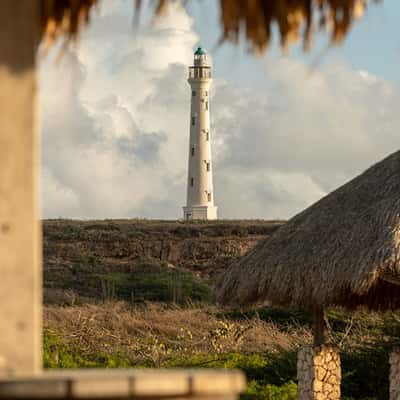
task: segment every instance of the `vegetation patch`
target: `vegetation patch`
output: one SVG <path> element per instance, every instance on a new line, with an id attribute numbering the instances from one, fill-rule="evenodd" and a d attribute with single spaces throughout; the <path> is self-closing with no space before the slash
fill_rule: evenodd
<path id="1" fill-rule="evenodd" d="M 238 368 L 245 372 L 248 382 L 248 388 L 242 399 L 295 399 L 297 391 L 296 380 L 296 354 L 299 347 L 312 341 L 307 315 L 286 309 L 287 320 L 285 324 L 284 310 L 275 309 L 253 311 L 246 314 L 238 312 L 225 313 L 215 307 L 170 305 L 151 303 L 135 305 L 124 303 L 106 303 L 102 305 L 90 305 L 70 307 L 45 307 L 44 364 L 49 368 L 105 367 L 166 368 Z M 388 400 L 388 378 L 389 374 L 388 355 L 393 344 L 399 341 L 399 315 L 390 313 L 382 314 L 365 312 L 347 313 L 340 309 L 331 309 L 327 314 L 330 327 L 328 334 L 329 341 L 340 348 L 342 363 L 342 398 L 348 400 Z"/>
<path id="2" fill-rule="evenodd" d="M 132 366 L 129 360 L 122 352 L 110 354 L 105 352 L 93 353 L 87 353 L 80 347 L 78 343 L 70 342 L 68 343 L 64 341 L 56 334 L 48 330 L 45 330 L 43 336 L 43 358 L 44 368 L 126 368 Z"/>
<path id="3" fill-rule="evenodd" d="M 297 399 L 296 366 L 296 354 L 299 347 L 312 342 L 311 315 L 300 310 L 267 307 L 247 310 L 222 310 L 215 305 L 212 290 L 217 275 L 239 256 L 250 249 L 260 240 L 279 228 L 281 222 L 261 221 L 227 221 L 203 222 L 127 220 L 83 221 L 53 220 L 44 222 L 45 261 L 44 364 L 46 368 L 116 368 L 121 367 L 150 368 L 238 368 L 245 372 L 248 382 L 247 390 L 242 396 L 242 400 Z M 339 308 L 333 308 L 326 311 L 327 341 L 339 348 L 342 362 L 342 400 L 388 400 L 389 354 L 393 345 L 400 341 L 400 313 L 377 314 L 361 310 L 351 313 Z"/>
<path id="4" fill-rule="evenodd" d="M 132 268 L 130 272 L 111 272 L 92 276 L 98 283 L 101 288 L 101 297 L 103 301 L 124 300 L 133 303 L 141 303 L 146 301 L 174 303 L 179 304 L 184 304 L 188 302 L 203 302 L 210 303 L 213 298 L 212 288 L 203 281 L 199 280 L 188 271 L 174 268 L 168 268 L 168 266 L 149 264 L 138 265 Z"/>

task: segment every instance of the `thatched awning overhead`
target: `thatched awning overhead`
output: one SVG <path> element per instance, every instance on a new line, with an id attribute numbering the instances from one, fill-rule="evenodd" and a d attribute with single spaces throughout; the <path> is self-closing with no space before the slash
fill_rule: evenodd
<path id="1" fill-rule="evenodd" d="M 237 43 L 241 33 L 243 33 L 251 50 L 261 52 L 267 48 L 270 43 L 274 24 L 278 27 L 281 45 L 285 49 L 288 45 L 296 42 L 302 38 L 305 48 L 310 48 L 313 30 L 324 28 L 329 32 L 332 43 L 340 43 L 347 34 L 354 20 L 362 16 L 368 3 L 379 0 L 239 0 L 220 0 L 220 22 L 222 30 L 221 42 L 227 40 Z M 89 22 L 91 9 L 100 2 L 97 0 L 40 0 L 40 13 L 39 36 L 44 39 L 47 46 L 60 36 L 75 37 L 83 25 Z M 172 0 L 156 0 L 155 14 L 167 13 L 168 5 Z M 140 8 L 143 0 L 132 0 L 137 12 Z"/>
<path id="2" fill-rule="evenodd" d="M 290 220 L 267 239 L 259 244 L 249 253 L 229 268 L 218 285 L 217 296 L 221 303 L 240 306 L 269 301 L 278 305 L 293 306 L 309 309 L 320 306 L 335 305 L 354 307 L 363 304 L 373 309 L 400 308 L 400 150 L 370 168 L 362 174 L 322 199 Z"/>

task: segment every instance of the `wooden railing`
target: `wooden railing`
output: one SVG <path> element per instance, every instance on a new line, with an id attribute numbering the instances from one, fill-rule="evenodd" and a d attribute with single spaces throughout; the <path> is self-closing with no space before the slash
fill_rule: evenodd
<path id="1" fill-rule="evenodd" d="M 61 399 L 71 400 L 76 399 L 210 399 L 221 400 L 235 399 L 245 386 L 245 380 L 243 374 L 238 371 L 210 370 L 193 371 L 187 370 L 124 370 L 53 370 L 33 378 L 9 378 L 0 382 L 0 399 L 16 400 Z"/>

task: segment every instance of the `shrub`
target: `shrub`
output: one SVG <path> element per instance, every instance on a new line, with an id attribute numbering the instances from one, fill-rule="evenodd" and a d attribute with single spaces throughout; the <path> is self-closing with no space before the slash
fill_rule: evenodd
<path id="1" fill-rule="evenodd" d="M 354 351 L 343 352 L 341 355 L 342 379 L 342 393 L 349 398 L 360 399 L 366 399 L 387 400 L 389 391 L 389 369 L 388 356 L 389 350 L 382 345 L 378 346 L 366 346 L 366 348 Z"/>
<path id="2" fill-rule="evenodd" d="M 279 386 L 268 384 L 264 385 L 252 379 L 248 384 L 246 391 L 241 397 L 241 399 L 246 400 L 297 400 L 297 385 L 291 381 L 281 386 Z"/>
<path id="3" fill-rule="evenodd" d="M 169 302 L 179 304 L 184 304 L 188 302 L 211 302 L 213 296 L 211 288 L 205 282 L 198 279 L 190 272 L 180 269 L 173 269 L 151 264 L 144 264 L 133 267 L 131 272 L 118 272 L 103 274 L 97 274 L 96 276 L 101 287 L 103 301 L 107 301 L 116 299 L 120 300 L 124 300 L 134 303 L 147 301 L 162 302 Z"/>
<path id="4" fill-rule="evenodd" d="M 126 368 L 132 366 L 129 360 L 122 352 L 120 353 L 112 354 L 102 353 L 83 356 L 82 351 L 76 343 L 65 343 L 56 335 L 48 331 L 44 331 L 43 340 L 43 360 L 44 368 Z"/>

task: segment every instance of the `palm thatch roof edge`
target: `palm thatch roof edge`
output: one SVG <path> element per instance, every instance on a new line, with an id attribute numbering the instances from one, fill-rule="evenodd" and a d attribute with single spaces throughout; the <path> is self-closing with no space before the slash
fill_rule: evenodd
<path id="1" fill-rule="evenodd" d="M 400 150 L 376 164 L 360 175 L 294 217 L 268 238 L 260 243 L 251 251 L 228 269 L 217 285 L 217 298 L 220 303 L 240 306 L 270 301 L 275 304 L 309 309 L 331 305 L 345 306 L 350 308 L 365 305 L 372 309 L 392 309 L 400 307 Z"/>

